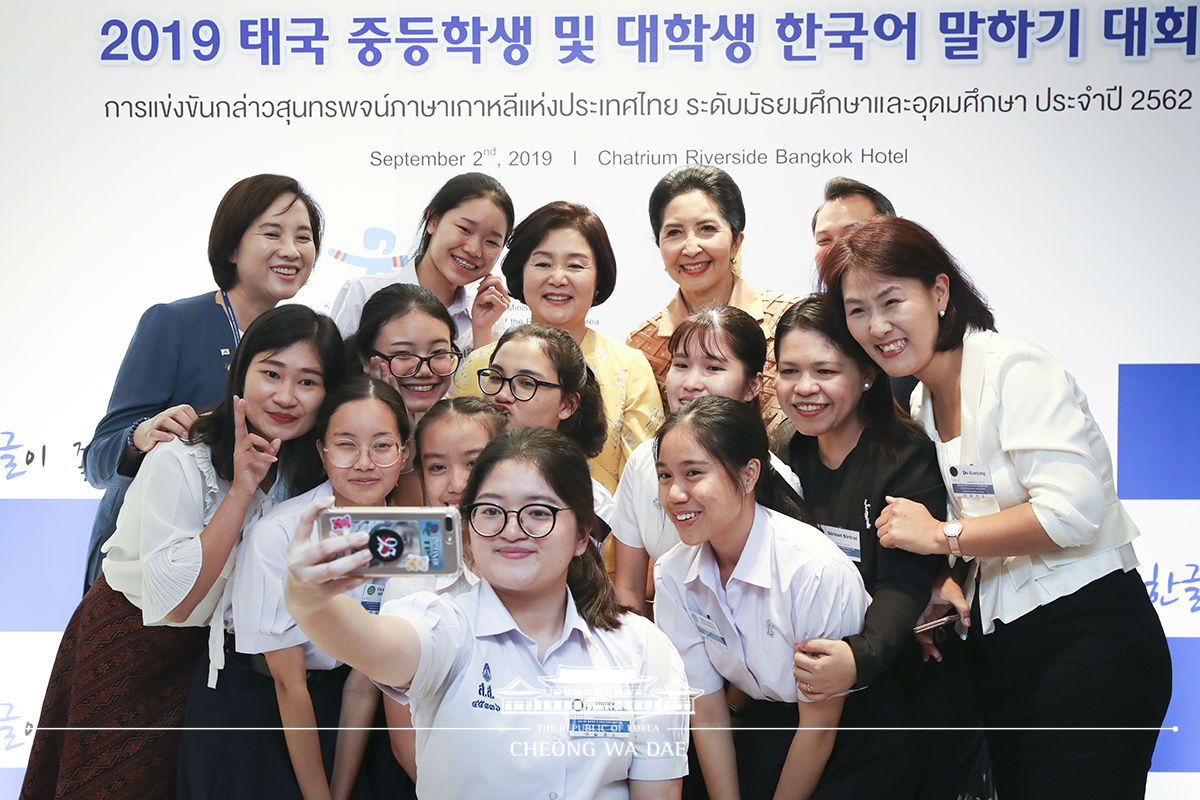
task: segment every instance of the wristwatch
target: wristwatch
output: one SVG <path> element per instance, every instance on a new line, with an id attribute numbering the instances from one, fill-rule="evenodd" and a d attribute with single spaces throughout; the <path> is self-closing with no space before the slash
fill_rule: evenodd
<path id="1" fill-rule="evenodd" d="M 962 553 L 959 545 L 959 538 L 963 527 L 961 522 L 957 521 L 949 521 L 943 526 L 942 531 L 946 539 L 952 554 L 957 557 L 962 557 Z"/>

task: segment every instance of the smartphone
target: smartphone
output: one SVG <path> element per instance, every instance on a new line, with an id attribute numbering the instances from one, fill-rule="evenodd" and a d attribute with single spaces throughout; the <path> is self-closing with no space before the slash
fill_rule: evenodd
<path id="1" fill-rule="evenodd" d="M 960 618 L 960 614 L 953 613 L 943 617 L 914 627 L 912 633 L 917 634 L 957 622 Z"/>
<path id="2" fill-rule="evenodd" d="M 389 576 L 456 574 L 462 569 L 461 526 L 460 513 L 453 507 L 331 507 L 321 513 L 318 519 L 318 529 L 321 539 L 365 531 L 369 537 L 367 546 L 373 558 L 365 567 L 354 570 L 352 574 L 376 577 Z"/>

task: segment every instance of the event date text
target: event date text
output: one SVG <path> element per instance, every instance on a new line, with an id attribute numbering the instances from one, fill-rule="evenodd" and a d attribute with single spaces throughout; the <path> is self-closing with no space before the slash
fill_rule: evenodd
<path id="1" fill-rule="evenodd" d="M 529 167 L 550 166 L 555 159 L 552 150 L 502 150 L 493 147 L 474 150 L 469 153 L 448 153 L 440 151 L 428 152 L 409 152 L 387 153 L 377 150 L 370 152 L 370 166 L 395 169 L 421 167 L 457 167 L 468 166 L 488 168 L 501 166 L 518 167 Z"/>

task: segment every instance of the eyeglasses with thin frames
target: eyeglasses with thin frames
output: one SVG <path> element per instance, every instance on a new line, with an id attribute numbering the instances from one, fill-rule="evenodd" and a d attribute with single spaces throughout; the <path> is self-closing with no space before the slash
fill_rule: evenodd
<path id="1" fill-rule="evenodd" d="M 485 538 L 495 537 L 501 533 L 507 524 L 509 515 L 516 515 L 518 526 L 530 538 L 541 538 L 549 534 L 555 526 L 557 514 L 565 509 L 542 503 L 531 503 L 515 510 L 509 510 L 493 503 L 481 502 L 470 505 L 467 510 L 469 523 L 475 532 Z"/>
<path id="2" fill-rule="evenodd" d="M 441 377 L 452 375 L 457 369 L 462 356 L 457 349 L 436 351 L 428 356 L 420 356 L 412 353 L 404 352 L 388 355 L 378 351 L 372 351 L 373 355 L 380 357 L 387 362 L 392 375 L 398 378 L 406 378 L 418 374 L 423 364 L 428 364 L 431 372 L 435 375 Z"/>

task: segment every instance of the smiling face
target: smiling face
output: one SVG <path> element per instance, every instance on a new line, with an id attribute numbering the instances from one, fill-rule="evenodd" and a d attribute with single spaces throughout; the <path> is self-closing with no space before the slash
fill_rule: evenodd
<path id="1" fill-rule="evenodd" d="M 242 394 L 246 404 L 247 428 L 269 440 L 279 439 L 285 441 L 301 436 L 310 431 L 325 394 L 321 364 L 312 345 L 307 342 L 299 342 L 281 350 L 260 352 L 252 358 L 246 373 Z"/>
<path id="2" fill-rule="evenodd" d="M 420 310 L 411 310 L 402 316 L 394 317 L 381 327 L 372 348 L 390 358 L 400 353 L 408 353 L 424 357 L 439 351 L 447 351 L 451 349 L 450 331 L 444 323 Z M 399 389 L 409 413 L 415 417 L 419 417 L 447 393 L 454 375 L 440 376 L 433 374 L 426 361 L 414 375 L 396 379 Z"/>
<path id="3" fill-rule="evenodd" d="M 560 422 L 570 417 L 578 406 L 579 396 L 575 393 L 564 396 L 562 389 L 540 385 L 531 399 L 518 401 L 512 394 L 510 384 L 505 383 L 498 393 L 488 398 L 508 414 L 510 428 L 538 427 L 556 430 Z M 490 367 L 508 378 L 518 375 L 526 375 L 535 379 L 558 384 L 559 376 L 554 363 L 535 338 L 514 338 L 507 341 L 494 352 Z"/>
<path id="4" fill-rule="evenodd" d="M 469 475 L 480 453 L 491 439 L 490 431 L 477 415 L 450 414 L 437 420 L 422 431 L 421 448 L 421 474 L 427 504 L 456 506 L 460 503 Z"/>
<path id="5" fill-rule="evenodd" d="M 944 310 L 948 299 L 948 277 L 939 273 L 931 287 L 926 287 L 916 278 L 889 278 L 861 269 L 854 269 L 842 278 L 842 290 L 847 325 L 852 336 L 889 376 L 895 377 L 919 374 L 933 358 L 939 329 L 939 311 Z"/>
<path id="6" fill-rule="evenodd" d="M 815 259 L 819 261 L 824 252 L 856 225 L 868 221 L 879 214 L 869 198 L 860 194 L 850 194 L 825 203 L 817 213 L 814 228 Z"/>
<path id="7" fill-rule="evenodd" d="M 280 301 L 292 298 L 305 283 L 310 275 L 317 256 L 308 208 L 292 194 L 286 193 L 279 196 L 247 229 L 229 259 L 236 267 L 237 277 L 235 287 L 256 304 L 272 307 Z"/>
<path id="8" fill-rule="evenodd" d="M 553 490 L 535 465 L 525 460 L 507 459 L 496 464 L 480 486 L 474 502 L 493 503 L 507 510 L 517 510 L 530 503 L 541 503 L 559 508 L 554 527 L 546 536 L 535 539 L 526 535 L 518 525 L 516 515 L 510 514 L 502 531 L 494 537 L 482 537 L 471 530 L 471 546 L 477 572 L 501 594 L 508 592 L 546 596 L 549 600 L 561 596 L 566 586 L 566 573 L 572 557 L 584 553 L 588 537 L 580 534 L 575 514 Z"/>
<path id="9" fill-rule="evenodd" d="M 481 279 L 491 271 L 504 245 L 508 227 L 505 213 L 489 198 L 479 197 L 464 202 L 439 217 L 426 222 L 426 231 L 432 236 L 418 269 L 423 279 L 427 275 L 437 282 L 450 287 L 464 286 Z M 431 286 L 432 290 L 439 294 L 438 289 Z"/>
<path id="10" fill-rule="evenodd" d="M 752 460 L 739 474 L 739 482 L 735 483 L 723 464 L 706 450 L 687 425 L 680 425 L 669 429 L 663 438 L 656 463 L 658 474 L 658 495 L 661 506 L 675 526 L 682 542 L 690 546 L 711 542 L 715 548 L 726 549 L 731 542 L 743 541 L 748 534 L 754 511 L 754 483 L 758 476 L 758 460 Z"/>
<path id="11" fill-rule="evenodd" d="M 661 253 L 666 271 L 680 287 L 685 297 L 705 298 L 733 284 L 732 262 L 740 249 L 743 237 L 741 233 L 734 237 L 729 223 L 724 219 L 716 202 L 702 190 L 693 190 L 677 195 L 666 205 L 658 238 Z"/>
<path id="12" fill-rule="evenodd" d="M 384 403 L 374 397 L 343 403 L 334 411 L 323 439 L 316 443 L 333 489 L 336 502 L 338 506 L 379 506 L 396 484 L 403 465 L 403 441 L 393 413 Z M 379 467 L 371 457 L 372 451 L 384 455 L 379 458 L 386 463 L 395 449 L 399 458 L 388 467 Z M 349 457 L 357 448 L 358 456 L 350 467 L 340 467 L 335 463 Z"/>
<path id="13" fill-rule="evenodd" d="M 523 292 L 526 304 L 530 307 L 533 322 L 560 328 L 581 338 L 596 291 L 597 271 L 593 252 L 584 236 L 575 229 L 552 230 L 533 251 L 523 269 Z"/>
<path id="14" fill-rule="evenodd" d="M 762 374 L 748 376 L 743 362 L 727 355 L 728 344 L 712 333 L 698 333 L 687 338 L 682 349 L 674 353 L 665 378 L 665 387 L 669 411 L 674 411 L 699 396 L 710 395 L 724 396 L 747 402 L 756 396 L 762 384 Z"/>
<path id="15" fill-rule="evenodd" d="M 864 374 L 853 360 L 842 352 L 822 334 L 810 330 L 792 329 L 780 340 L 776 391 L 781 407 L 800 433 L 809 436 L 857 441 L 864 425 L 858 410 L 859 402 L 867 384 L 873 381 L 874 374 Z"/>

